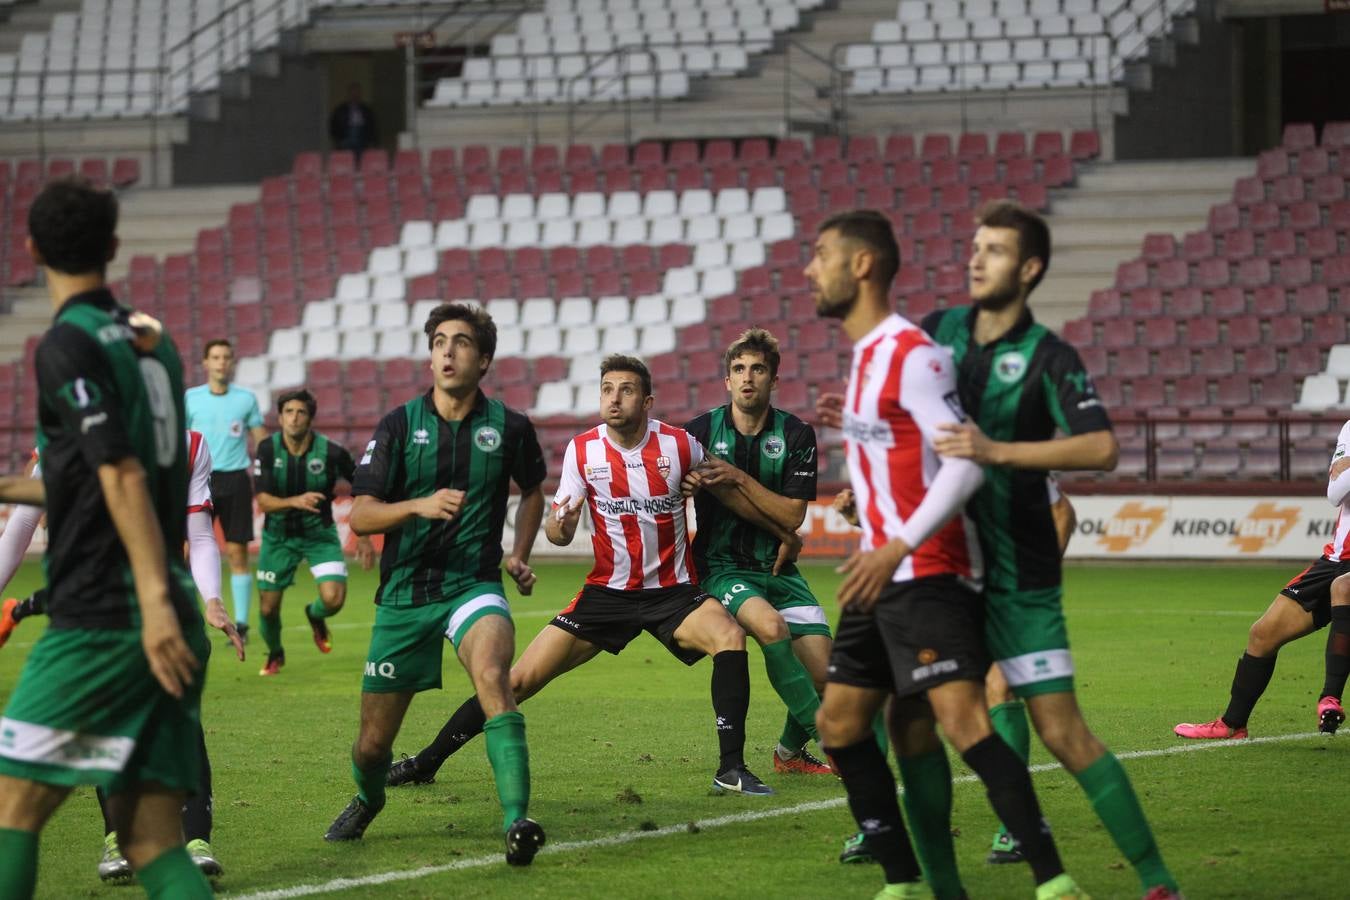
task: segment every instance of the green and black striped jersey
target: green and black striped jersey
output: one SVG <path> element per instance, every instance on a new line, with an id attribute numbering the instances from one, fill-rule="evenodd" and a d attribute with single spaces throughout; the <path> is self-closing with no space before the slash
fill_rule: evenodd
<path id="1" fill-rule="evenodd" d="M 357 466 L 352 494 L 371 496 L 388 503 L 429 496 L 443 487 L 467 492 L 460 513 L 448 522 L 415 517 L 386 535 L 381 561 L 381 581 L 375 603 L 393 606 L 416 606 L 450 599 L 475 581 L 501 581 L 502 539 L 510 480 L 526 492 L 542 484 L 546 474 L 545 463 L 532 422 L 524 415 L 480 393 L 470 413 L 461 421 L 448 421 L 438 416 L 430 390 L 384 416 Z"/>
<path id="2" fill-rule="evenodd" d="M 323 434 L 312 431 L 309 447 L 299 456 L 290 453 L 280 432 L 274 434 L 260 444 L 254 462 L 255 492 L 284 498 L 315 491 L 326 497 L 315 514 L 299 510 L 287 510 L 266 514 L 263 531 L 275 537 L 299 536 L 333 526 L 332 501 L 336 484 L 339 478 L 350 482 L 354 479 L 355 464 L 349 452 Z"/>
<path id="3" fill-rule="evenodd" d="M 1112 428 L 1109 418 L 1075 348 L 1035 321 L 1028 310 L 1004 336 L 986 345 L 977 345 L 972 334 L 978 309 L 974 306 L 933 312 L 923 321 L 923 329 L 954 354 L 961 404 L 990 439 L 1003 442 L 1038 442 L 1052 439 L 1057 431 L 1070 436 Z M 1046 471 L 990 466 L 985 468 L 985 483 L 967 507 L 975 521 L 985 555 L 986 583 L 990 588 L 1011 591 L 1053 587 L 1061 584 L 1061 558 L 1051 510 Z"/>
<path id="4" fill-rule="evenodd" d="M 703 445 L 707 454 L 718 457 L 743 470 L 771 492 L 794 499 L 813 501 L 816 497 L 817 467 L 815 429 L 794 415 L 772 407 L 762 432 L 748 437 L 736 431 L 729 404 L 700 415 L 683 427 Z M 697 571 L 702 580 L 714 569 L 733 568 L 767 572 L 773 569 L 780 543 L 773 535 L 731 513 L 707 490 L 695 495 L 697 530 L 692 550 Z M 795 571 L 795 566 L 783 569 L 784 573 Z"/>
<path id="5" fill-rule="evenodd" d="M 140 617 L 129 560 L 109 513 L 98 476 L 99 466 L 135 458 L 146 472 L 146 485 L 167 551 L 170 597 L 183 624 L 199 621 L 190 580 L 180 552 L 185 537 L 188 473 L 181 359 L 168 333 L 162 334 L 152 351 L 137 350 L 127 308 L 120 307 L 108 291 L 101 289 L 73 296 L 61 308 L 37 350 L 35 362 L 38 387 L 38 447 L 47 502 L 48 548 L 43 560 L 52 628 L 139 628 Z"/>

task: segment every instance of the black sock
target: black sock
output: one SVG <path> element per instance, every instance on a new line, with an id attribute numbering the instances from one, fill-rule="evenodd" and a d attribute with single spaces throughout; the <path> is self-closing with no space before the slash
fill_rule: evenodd
<path id="1" fill-rule="evenodd" d="M 1043 821 L 1038 801 L 1026 765 L 999 736 L 992 734 L 964 751 L 962 758 L 983 782 L 991 805 L 1001 821 L 1020 844 L 1023 853 L 1031 867 L 1038 886 L 1064 872 L 1054 841 Z"/>
<path id="2" fill-rule="evenodd" d="M 102 788 L 96 788 L 96 797 L 99 804 L 104 824 L 104 834 L 113 833 L 116 829 L 111 819 L 106 794 Z"/>
<path id="3" fill-rule="evenodd" d="M 431 743 L 416 755 L 416 767 L 419 773 L 425 775 L 435 774 L 446 760 L 474 737 L 483 732 L 486 718 L 479 699 L 475 696 L 465 701 L 451 716 Z"/>
<path id="4" fill-rule="evenodd" d="M 845 786 L 850 809 L 863 834 L 865 848 L 882 867 L 888 884 L 919 881 L 920 868 L 900 811 L 895 780 L 888 763 L 877 744 L 875 737 L 869 734 L 864 740 L 841 748 L 825 748 Z"/>
<path id="5" fill-rule="evenodd" d="M 744 764 L 745 725 L 749 703 L 748 655 L 745 650 L 735 651 L 723 651 L 714 655 L 711 685 L 712 702 L 715 715 L 720 753 L 719 773 Z"/>
<path id="6" fill-rule="evenodd" d="M 201 769 L 197 792 L 188 796 L 182 809 L 182 825 L 185 841 L 202 840 L 209 843 L 213 825 L 213 809 L 212 776 L 210 764 L 207 754 L 203 733 L 199 730 L 198 751 Z"/>
<path id="7" fill-rule="evenodd" d="M 46 614 L 46 588 L 41 588 L 32 595 L 20 601 L 16 606 L 13 612 L 13 618 L 16 622 L 29 616 Z"/>
<path id="8" fill-rule="evenodd" d="M 1350 606 L 1333 606 L 1331 610 L 1331 626 L 1326 649 L 1326 669 L 1324 686 L 1320 696 L 1332 696 L 1341 699 L 1350 670 Z"/>
<path id="9" fill-rule="evenodd" d="M 1253 709 L 1271 680 L 1278 656 L 1256 657 L 1244 653 L 1237 665 L 1231 688 L 1229 705 L 1222 718 L 1225 724 L 1234 729 L 1245 727 Z"/>

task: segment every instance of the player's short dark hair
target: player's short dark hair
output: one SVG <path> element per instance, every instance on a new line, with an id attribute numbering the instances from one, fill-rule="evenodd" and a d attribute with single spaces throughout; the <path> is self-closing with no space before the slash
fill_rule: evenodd
<path id="1" fill-rule="evenodd" d="M 725 374 L 730 374 L 730 368 L 735 359 L 745 353 L 757 353 L 763 356 L 768 366 L 771 377 L 776 377 L 781 359 L 778 340 L 768 330 L 760 328 L 752 328 L 743 332 L 725 351 L 723 361 Z"/>
<path id="2" fill-rule="evenodd" d="M 229 349 L 233 355 L 233 347 L 228 339 L 218 338 L 207 341 L 204 347 L 202 356 L 203 360 L 209 357 L 210 351 L 215 347 L 222 346 Z"/>
<path id="3" fill-rule="evenodd" d="M 115 235 L 118 219 L 118 202 L 111 191 L 94 186 L 88 179 L 78 176 L 69 176 L 50 181 L 33 201 L 28 213 L 28 232 L 44 266 L 67 275 L 79 275 L 104 272 L 115 244 Z"/>
<path id="4" fill-rule="evenodd" d="M 1048 225 L 1038 213 L 1014 201 L 1005 199 L 992 201 L 982 206 L 976 213 L 976 225 L 985 227 L 1014 229 L 1019 235 L 1019 264 L 1031 258 L 1039 258 L 1042 263 L 1041 270 L 1029 286 L 1029 290 L 1036 287 L 1049 269 L 1051 254 L 1051 240 Z"/>
<path id="5" fill-rule="evenodd" d="M 628 372 L 638 375 L 642 387 L 644 396 L 650 396 L 652 392 L 652 381 L 649 369 L 643 361 L 637 357 L 620 354 L 611 354 L 602 361 L 600 369 L 601 378 L 613 372 Z"/>
<path id="6" fill-rule="evenodd" d="M 308 411 L 309 417 L 313 418 L 317 410 L 317 399 L 306 389 L 300 388 L 283 392 L 276 399 L 276 410 L 279 416 L 288 402 L 299 401 L 304 403 Z"/>
<path id="7" fill-rule="evenodd" d="M 480 354 L 490 358 L 494 357 L 497 343 L 497 328 L 491 316 L 481 306 L 459 303 L 445 303 L 437 306 L 430 313 L 424 326 L 424 332 L 428 341 L 428 349 L 432 346 L 437 328 L 446 321 L 462 321 L 468 324 L 472 332 Z"/>
<path id="8" fill-rule="evenodd" d="M 859 209 L 834 214 L 825 220 L 818 229 L 820 234 L 834 229 L 843 237 L 863 243 L 876 256 L 875 278 L 888 287 L 898 271 L 901 262 L 899 249 L 890 220 L 881 212 L 869 209 Z"/>

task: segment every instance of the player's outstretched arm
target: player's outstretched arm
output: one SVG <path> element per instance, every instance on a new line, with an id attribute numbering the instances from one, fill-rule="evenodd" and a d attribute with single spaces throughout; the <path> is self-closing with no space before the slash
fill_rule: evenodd
<path id="1" fill-rule="evenodd" d="M 192 683 L 198 661 L 184 640 L 178 618 L 170 600 L 167 559 L 162 531 L 154 514 L 144 469 L 135 457 L 126 457 L 116 462 L 101 464 L 96 470 L 109 514 L 128 556 L 142 621 L 142 643 L 151 671 L 164 690 L 175 698 L 181 697 L 185 686 Z"/>
<path id="2" fill-rule="evenodd" d="M 16 572 L 30 544 L 43 515 L 43 511 L 39 506 L 17 505 L 11 512 L 4 531 L 0 535 L 0 595 Z M 34 464 L 30 460 L 27 477 L 40 487 L 44 486 Z"/>
<path id="3" fill-rule="evenodd" d="M 357 496 L 353 503 L 348 524 L 357 535 L 384 533 L 397 529 L 414 517 L 447 521 L 454 518 L 461 508 L 465 495 L 464 491 L 443 488 L 426 497 L 394 502 L 385 502 L 368 495 Z"/>
<path id="4" fill-rule="evenodd" d="M 224 633 L 234 647 L 238 661 L 243 661 L 245 657 L 244 645 L 231 616 L 226 613 L 221 597 L 221 561 L 219 548 L 216 542 L 210 513 L 204 510 L 198 510 L 187 515 L 187 529 L 190 566 L 194 582 L 204 602 L 205 618 L 208 624 Z"/>
<path id="5" fill-rule="evenodd" d="M 259 492 L 255 495 L 260 511 L 266 514 L 295 510 L 310 513 L 317 513 L 321 505 L 326 498 L 323 493 L 316 491 L 310 491 L 302 494 L 285 497 L 279 497 L 267 492 Z"/>
<path id="6" fill-rule="evenodd" d="M 1327 499 L 1334 506 L 1342 505 L 1350 493 L 1350 457 L 1344 456 L 1342 448 L 1338 447 L 1337 452 L 1329 469 L 1327 492 Z"/>
<path id="7" fill-rule="evenodd" d="M 1085 470 L 1110 471 L 1115 468 L 1118 456 L 1118 444 L 1111 430 L 1100 430 L 1043 441 L 1019 442 L 1003 442 L 989 439 L 974 422 L 968 421 L 939 426 L 940 433 L 933 441 L 934 450 L 944 456 L 971 460 L 979 464 L 1051 471 Z"/>
<path id="8" fill-rule="evenodd" d="M 45 506 L 45 488 L 42 481 L 24 476 L 0 476 L 0 502 L 42 507 Z"/>

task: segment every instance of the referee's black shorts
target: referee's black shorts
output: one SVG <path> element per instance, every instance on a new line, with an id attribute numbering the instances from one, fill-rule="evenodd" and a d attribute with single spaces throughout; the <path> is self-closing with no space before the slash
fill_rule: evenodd
<path id="1" fill-rule="evenodd" d="M 210 487 L 212 495 L 213 515 L 219 520 L 225 540 L 232 543 L 248 544 L 253 538 L 253 488 L 251 478 L 247 470 L 213 471 L 210 477 Z"/>

